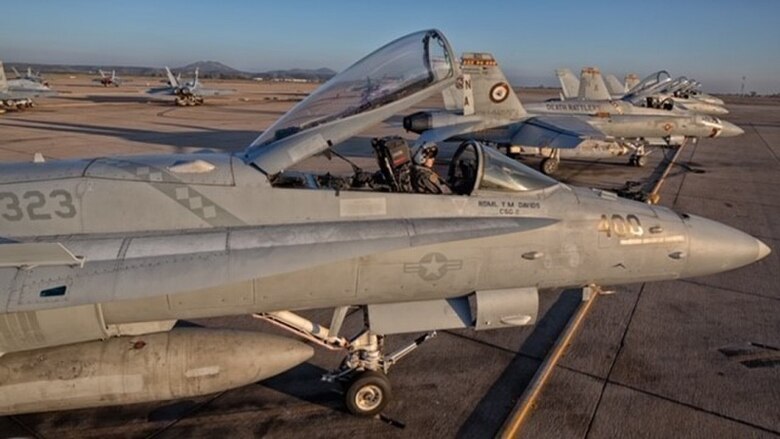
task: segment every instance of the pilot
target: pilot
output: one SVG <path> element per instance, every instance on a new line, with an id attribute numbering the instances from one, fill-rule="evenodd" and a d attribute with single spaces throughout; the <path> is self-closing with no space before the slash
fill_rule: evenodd
<path id="1" fill-rule="evenodd" d="M 451 194 L 452 192 L 446 183 L 433 169 L 434 164 L 438 153 L 438 147 L 434 144 L 430 143 L 426 143 L 418 149 L 413 158 L 414 164 L 411 171 L 411 181 L 414 191 L 418 193 L 441 194 Z"/>

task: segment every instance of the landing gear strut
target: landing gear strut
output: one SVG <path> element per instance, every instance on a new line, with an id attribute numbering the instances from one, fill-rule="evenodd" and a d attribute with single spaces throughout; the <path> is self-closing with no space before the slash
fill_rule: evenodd
<path id="1" fill-rule="evenodd" d="M 634 144 L 629 144 L 634 150 L 629 159 L 629 165 L 639 167 L 644 167 L 647 163 L 647 155 L 650 155 L 646 151 L 645 146 L 645 142 L 641 141 Z"/>
<path id="2" fill-rule="evenodd" d="M 360 309 L 363 314 L 364 327 L 358 335 L 350 339 L 338 335 L 349 307 L 339 307 L 334 310 L 330 328 L 319 325 L 291 312 L 286 311 L 258 314 L 253 316 L 272 323 L 330 350 L 346 350 L 346 355 L 339 368 L 322 376 L 323 381 L 341 383 L 345 391 L 345 405 L 351 413 L 361 416 L 372 416 L 380 414 L 392 397 L 391 383 L 387 377 L 388 369 L 422 344 L 437 334 L 434 330 L 419 337 L 411 343 L 390 354 L 385 354 L 384 343 L 385 336 L 372 332 L 367 323 L 368 308 L 361 305 Z"/>

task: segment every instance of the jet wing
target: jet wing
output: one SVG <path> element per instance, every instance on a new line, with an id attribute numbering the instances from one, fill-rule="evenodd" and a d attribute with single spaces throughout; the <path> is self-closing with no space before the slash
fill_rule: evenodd
<path id="1" fill-rule="evenodd" d="M 574 148 L 578 146 L 585 140 L 607 140 L 607 136 L 602 132 L 591 125 L 583 119 L 576 116 L 560 115 L 546 115 L 542 116 L 534 116 L 519 123 L 519 128 L 513 131 L 510 143 L 517 145 L 559 148 Z"/>
<path id="2" fill-rule="evenodd" d="M 72 253 L 84 259 L 84 264 L 66 264 L 17 267 L 8 265 L 0 268 L 0 313 L 23 311 L 136 299 L 204 289 L 313 268 L 325 264 L 358 258 L 378 253 L 421 246 L 532 231 L 556 223 L 557 219 L 541 218 L 443 218 L 441 219 L 381 220 L 253 227 L 218 231 L 181 232 L 166 235 L 108 236 L 83 236 L 63 242 Z M 379 205 L 386 200 L 378 195 L 371 198 L 342 196 L 339 201 L 343 216 L 355 215 Z M 5 251 L 1 247 L 15 244 L 0 244 L 0 253 L 13 254 L 12 247 Z M 62 259 L 62 252 L 46 259 Z"/>

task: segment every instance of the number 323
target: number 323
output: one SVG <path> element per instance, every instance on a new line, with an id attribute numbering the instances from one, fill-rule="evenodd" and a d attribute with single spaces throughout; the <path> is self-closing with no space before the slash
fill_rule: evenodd
<path id="1" fill-rule="evenodd" d="M 60 218 L 74 218 L 77 212 L 76 207 L 73 202 L 73 196 L 67 190 L 57 189 L 50 192 L 47 197 L 43 192 L 37 191 L 30 191 L 24 192 L 21 196 L 21 200 L 18 195 L 12 192 L 0 192 L 0 217 L 10 221 L 19 221 L 25 218 L 25 214 L 31 220 L 48 220 L 52 219 L 52 213 Z M 56 204 L 53 211 L 46 206 L 50 204 Z"/>

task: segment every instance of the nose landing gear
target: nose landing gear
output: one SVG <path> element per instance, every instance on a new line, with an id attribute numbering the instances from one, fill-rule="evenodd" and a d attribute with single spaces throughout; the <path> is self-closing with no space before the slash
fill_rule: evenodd
<path id="1" fill-rule="evenodd" d="M 346 350 L 347 353 L 339 368 L 323 376 L 321 380 L 329 382 L 340 382 L 344 391 L 345 405 L 350 413 L 361 416 L 373 416 L 381 413 L 392 398 L 392 387 L 387 375 L 390 368 L 422 344 L 436 335 L 435 331 L 429 332 L 419 337 L 409 344 L 390 354 L 385 354 L 384 341 L 385 336 L 375 333 L 365 323 L 363 330 L 351 340 L 338 335 L 347 311 L 349 307 L 337 307 L 334 312 L 330 328 L 315 323 L 291 312 L 286 311 L 258 314 L 253 316 L 270 322 L 330 350 Z M 367 322 L 367 307 L 361 306 L 364 322 Z"/>

